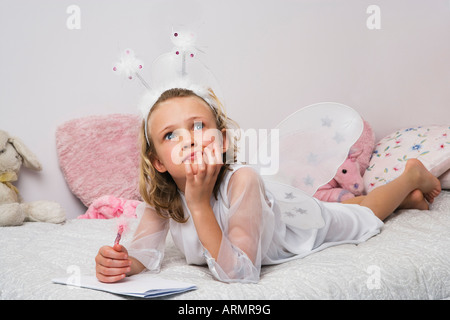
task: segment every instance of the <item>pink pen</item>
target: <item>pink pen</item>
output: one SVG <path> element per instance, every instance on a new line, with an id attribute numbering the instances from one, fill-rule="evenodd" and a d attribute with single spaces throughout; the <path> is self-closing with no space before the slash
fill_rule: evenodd
<path id="1" fill-rule="evenodd" d="M 122 225 L 121 224 L 118 228 L 117 236 L 116 237 L 114 243 L 114 245 L 119 244 L 119 243 L 121 239 L 122 234 L 124 230 L 124 226 Z"/>

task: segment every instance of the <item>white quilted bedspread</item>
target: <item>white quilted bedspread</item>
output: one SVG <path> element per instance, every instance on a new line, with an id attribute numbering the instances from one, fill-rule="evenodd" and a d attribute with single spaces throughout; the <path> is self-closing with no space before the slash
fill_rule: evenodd
<path id="1" fill-rule="evenodd" d="M 185 293 L 166 297 L 168 299 L 363 299 L 450 299 L 450 192 L 445 191 L 436 200 L 430 211 L 406 210 L 398 212 L 389 218 L 380 234 L 359 245 L 342 245 L 330 248 L 302 259 L 275 266 L 263 267 L 261 281 L 257 284 L 225 284 L 213 279 L 208 269 L 202 266 L 188 266 L 169 237 L 160 277 L 195 283 L 199 289 Z M 104 292 L 53 284 L 50 279 L 75 274 L 94 274 L 94 258 L 100 246 L 114 242 L 115 220 L 71 220 L 62 225 L 39 223 L 26 223 L 22 226 L 0 228 L 0 299 L 123 299 L 124 297 Z"/>

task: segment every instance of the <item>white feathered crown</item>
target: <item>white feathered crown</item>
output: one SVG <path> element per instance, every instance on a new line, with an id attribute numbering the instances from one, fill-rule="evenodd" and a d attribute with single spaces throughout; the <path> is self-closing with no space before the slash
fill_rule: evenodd
<path id="1" fill-rule="evenodd" d="M 147 90 L 143 96 L 139 105 L 142 116 L 146 120 L 152 107 L 164 91 L 174 88 L 182 88 L 191 90 L 210 104 L 214 104 L 211 98 L 209 90 L 213 88 L 217 96 L 218 84 L 215 78 L 206 66 L 199 60 L 199 53 L 204 53 L 196 45 L 196 34 L 183 28 L 173 29 L 171 37 L 174 48 L 169 52 L 161 55 L 153 62 L 150 71 L 150 84 L 146 82 L 140 73 L 144 65 L 135 55 L 133 49 L 126 49 L 122 54 L 119 61 L 113 66 L 113 71 L 131 80 L 138 79 Z"/>

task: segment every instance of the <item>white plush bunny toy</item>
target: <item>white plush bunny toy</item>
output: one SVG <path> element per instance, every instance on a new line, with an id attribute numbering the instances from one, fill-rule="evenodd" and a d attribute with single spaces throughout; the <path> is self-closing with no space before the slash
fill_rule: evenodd
<path id="1" fill-rule="evenodd" d="M 18 190 L 11 182 L 18 180 L 18 174 L 22 164 L 26 167 L 37 171 L 41 170 L 41 165 L 35 155 L 17 138 L 10 137 L 7 132 L 0 130 L 0 226 L 17 226 L 23 224 L 24 221 L 36 221 L 43 222 L 60 223 L 65 221 L 66 217 L 64 210 L 58 203 L 50 201 L 36 201 L 28 203 L 21 203 L 21 199 Z"/>

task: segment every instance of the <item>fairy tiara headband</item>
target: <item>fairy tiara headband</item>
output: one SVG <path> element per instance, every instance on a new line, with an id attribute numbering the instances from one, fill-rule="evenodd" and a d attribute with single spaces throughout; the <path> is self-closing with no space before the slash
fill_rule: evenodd
<path id="1" fill-rule="evenodd" d="M 124 76 L 129 80 L 138 79 L 147 90 L 144 94 L 139 104 L 139 108 L 145 122 L 145 135 L 148 144 L 149 140 L 147 129 L 148 116 L 151 109 L 162 94 L 169 89 L 178 88 L 190 90 L 203 99 L 212 107 L 216 104 L 210 94 L 210 88 L 215 88 L 217 96 L 218 84 L 214 77 L 207 67 L 201 62 L 198 56 L 202 51 L 195 46 L 196 35 L 188 30 L 180 29 L 182 30 L 173 30 L 171 37 L 174 48 L 170 52 L 163 54 L 156 59 L 152 64 L 150 72 L 150 86 L 140 74 L 143 68 L 143 63 L 135 57 L 133 50 L 127 49 L 123 52 L 118 63 L 113 67 L 113 71 Z"/>

